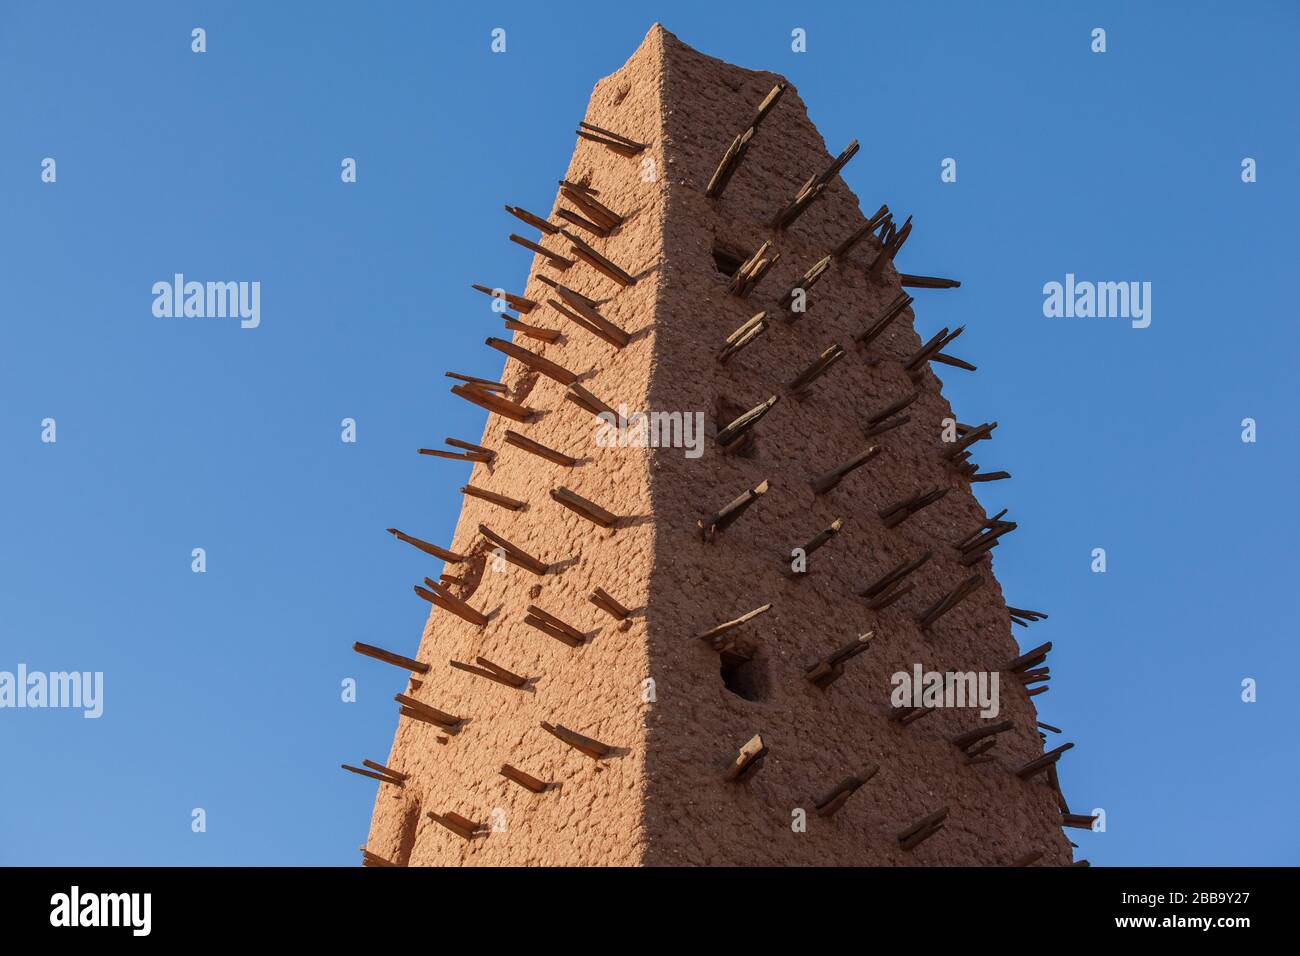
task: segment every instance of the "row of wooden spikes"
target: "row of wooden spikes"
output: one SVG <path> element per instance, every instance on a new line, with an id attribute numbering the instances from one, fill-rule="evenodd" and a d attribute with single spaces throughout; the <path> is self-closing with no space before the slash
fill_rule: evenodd
<path id="1" fill-rule="evenodd" d="M 860 149 L 858 142 L 853 139 L 826 169 L 809 177 L 792 198 L 775 216 L 770 225 L 779 231 L 789 228 L 825 191 L 834 178 Z M 761 122 L 779 100 L 786 88 L 784 84 L 777 84 L 761 102 L 750 125 L 737 136 L 722 158 L 705 191 L 706 196 L 716 199 L 720 196 L 747 152 Z"/>
<path id="2" fill-rule="evenodd" d="M 451 387 L 452 393 L 479 407 L 513 421 L 527 423 L 534 421 L 538 412 L 533 408 L 506 398 L 490 386 L 478 383 L 465 383 Z M 613 408 L 577 382 L 576 378 L 566 389 L 565 398 L 593 415 L 614 414 Z M 542 367 L 541 363 L 547 363 L 546 368 L 550 369 L 550 377 L 564 376 L 566 371 L 556 364 L 537 356 L 537 367 Z M 507 343 L 513 349 L 524 351 L 511 343 Z"/>
<path id="3" fill-rule="evenodd" d="M 873 764 L 860 774 L 850 775 L 824 794 L 813 799 L 814 813 L 823 818 L 833 817 L 845 805 L 850 797 L 878 773 L 879 767 Z M 722 775 L 727 782 L 740 783 L 752 778 L 761 768 L 770 751 L 759 733 L 745 744 Z M 901 850 L 911 850 L 941 830 L 949 809 L 945 807 L 911 823 L 895 834 Z M 542 722 L 541 727 L 568 745 L 595 759 L 603 759 L 616 749 L 562 726 Z M 486 825 L 477 823 L 455 813 L 439 814 L 429 812 L 428 817 L 467 841 L 487 829 Z M 508 764 L 502 764 L 499 774 L 534 793 L 542 793 L 555 786 Z M 1069 815 L 1063 826 L 1090 827 L 1094 818 L 1081 815 Z M 385 782 L 399 783 L 407 777 L 383 767 L 384 774 L 368 774 Z M 1017 773 L 1024 780 L 1035 774 Z M 365 773 L 355 768 L 344 765 L 345 769 Z M 1042 763 L 1048 755 L 1030 764 Z M 367 761 L 367 766 L 383 766 Z M 394 774 L 400 781 L 388 777 Z"/>
<path id="4" fill-rule="evenodd" d="M 875 215 L 856 230 L 829 254 L 813 265 L 787 292 L 783 298 L 787 311 L 792 309 L 797 289 L 807 293 L 835 262 L 839 261 L 867 236 L 873 233 L 889 215 L 887 207 L 883 205 Z M 767 240 L 737 268 L 728 285 L 729 294 L 744 299 L 751 294 L 762 279 L 780 259 L 780 253 L 773 251 L 773 240 Z M 787 321 L 793 321 L 796 316 L 791 315 Z"/>
<path id="5" fill-rule="evenodd" d="M 985 760 L 998 735 L 1013 727 L 1011 720 L 955 735 L 949 741 L 966 755 L 969 763 Z M 866 633 L 810 668 L 806 677 L 820 686 L 830 683 L 841 669 L 844 661 L 868 648 L 871 635 Z M 723 776 L 734 783 L 746 780 L 758 771 L 769 751 L 759 734 L 744 745 Z M 814 802 L 817 814 L 827 818 L 841 809 L 849 797 L 876 774 L 878 767 L 872 767 L 860 776 L 851 776 Z M 616 748 L 560 725 L 542 722 L 540 727 L 569 746 L 597 760 L 610 756 Z M 913 823 L 897 834 L 901 849 L 910 849 L 940 830 L 947 808 Z M 1049 771 L 1056 789 L 1055 766 L 1061 755 L 1074 745 L 1066 743 L 1026 763 L 1014 772 L 1024 781 Z M 428 814 L 432 819 L 468 841 L 486 828 L 456 814 Z M 342 765 L 345 770 L 401 787 L 408 776 L 367 759 L 363 764 L 371 770 Z M 459 720 L 403 695 L 396 695 L 406 714 L 428 720 L 430 712 L 438 717 L 432 721 L 447 729 L 448 721 Z M 508 764 L 501 765 L 500 774 L 537 794 L 554 786 Z M 424 673 L 428 666 L 366 645 L 357 645 L 359 652 Z M 1042 660 L 1051 647 L 1049 643 L 1027 652 L 1004 666 L 1009 670 L 1021 670 Z M 1091 827 L 1094 817 L 1069 813 L 1061 797 L 1063 808 L 1062 826 Z M 934 708 L 907 708 L 897 711 L 894 719 L 905 725 L 931 712 Z M 764 607 L 740 620 L 707 632 L 716 636 L 763 611 Z M 1028 865 L 1033 859 L 1014 865 Z M 1053 732 L 1058 729 L 1040 724 Z"/>
<path id="6" fill-rule="evenodd" d="M 739 752 L 723 775 L 725 780 L 738 783 L 750 779 L 758 772 L 770 750 L 759 733 L 740 748 Z M 835 787 L 814 801 L 815 812 L 821 817 L 830 817 L 840 810 L 852 795 L 875 776 L 880 767 L 874 765 L 867 768 L 862 774 L 849 776 Z M 911 850 L 941 830 L 949 812 L 947 806 L 912 822 L 894 834 L 900 848 L 905 851 Z M 1027 764 L 1016 774 L 1026 780 L 1054 763 L 1061 753 L 1071 745 L 1066 746 Z M 1065 815 L 1063 826 L 1090 827 L 1094 818 L 1080 815 Z M 964 733 L 952 741 L 964 749 L 973 748 L 979 737 Z M 1016 861 L 1012 866 L 1027 866 L 1042 856 L 1041 851 Z M 1039 764 L 1043 765 L 1037 770 L 1025 770 Z"/>
<path id="7" fill-rule="evenodd" d="M 548 299 L 547 304 L 563 317 L 584 330 L 621 349 L 629 343 L 630 335 L 601 314 L 595 301 L 539 273 L 536 277 L 556 290 L 559 299 Z M 942 352 L 942 348 L 961 334 L 962 328 L 952 332 L 945 328 L 905 360 L 905 365 L 914 379 L 926 362 L 933 361 L 968 370 L 976 370 L 971 363 Z M 724 364 L 738 352 L 758 338 L 768 327 L 767 312 L 763 311 L 753 316 L 728 337 L 718 355 L 718 361 Z M 884 312 L 854 338 L 855 343 L 865 347 L 881 334 L 915 300 L 909 295 L 901 292 L 886 308 Z M 561 333 L 555 330 L 529 325 L 507 315 L 505 321 L 507 329 L 548 343 L 557 341 Z M 504 300 L 512 307 L 526 315 L 540 304 L 533 300 L 502 293 Z M 752 281 L 757 281 L 775 259 L 758 261 L 760 271 Z M 498 291 L 473 283 L 472 288 L 495 298 Z M 956 287 L 959 281 L 927 280 L 947 284 L 921 287 Z M 748 274 L 740 270 L 736 275 L 748 280 Z M 908 276 L 907 279 L 921 280 L 927 277 Z M 761 247 L 757 256 L 767 251 Z"/>
<path id="8" fill-rule="evenodd" d="M 881 229 L 881 248 L 869 269 L 869 276 L 878 277 L 885 261 L 892 261 L 911 232 L 911 217 L 901 227 L 896 227 L 887 208 L 882 206 L 881 210 L 845 241 L 829 256 L 814 266 L 803 279 L 806 290 L 834 259 L 842 258 L 858 242 L 877 228 Z M 750 124 L 734 138 L 706 187 L 705 194 L 712 199 L 720 197 L 743 159 L 760 125 L 785 92 L 785 84 L 777 83 L 761 101 Z M 771 226 L 778 230 L 787 229 L 823 194 L 833 179 L 859 151 L 859 143 L 854 139 L 824 170 L 811 176 L 796 193 L 792 200 L 776 214 Z M 771 242 L 766 242 L 739 269 L 731 284 L 730 292 L 746 297 L 779 257 L 779 253 L 768 257 Z M 601 143 L 626 155 L 636 155 L 645 145 L 591 124 L 581 123 L 578 132 L 579 136 Z M 538 217 L 514 207 L 507 207 L 509 212 L 549 234 L 557 228 Z M 924 287 L 947 288 L 959 285 L 956 281 L 920 276 L 906 276 L 913 284 Z M 598 235 L 607 235 L 611 225 L 595 214 L 580 222 Z M 552 254 L 538 247 L 529 246 L 549 258 Z M 565 195 L 582 208 L 582 200 Z"/>
<path id="9" fill-rule="evenodd" d="M 804 677 L 823 691 L 843 675 L 845 662 L 869 649 L 875 632 L 868 632 L 855 638 L 824 657 L 804 666 Z M 767 603 L 694 636 L 707 644 L 714 650 L 747 660 L 751 655 L 747 648 L 738 645 L 732 632 L 771 610 L 773 604 Z M 1052 647 L 1049 642 L 1007 664 L 1003 669 L 1012 673 L 1025 686 L 1050 680 L 1049 667 L 1038 667 Z M 967 596 L 983 582 L 976 576 L 967 579 L 932 605 L 922 616 L 920 623 L 923 630 Z M 924 708 L 904 708 L 896 718 L 905 722 L 924 714 Z M 929 552 L 918 561 L 910 563 L 905 567 L 914 568 L 929 558 Z M 1044 687 L 1029 692 L 1029 696 L 1046 691 Z M 891 575 L 885 579 L 898 581 Z"/>
<path id="10" fill-rule="evenodd" d="M 868 276 L 878 279 L 886 262 L 892 262 L 911 233 L 911 216 L 898 228 L 886 206 L 882 206 L 878 213 L 841 244 L 834 252 L 811 267 L 798 284 L 806 292 L 834 260 L 840 259 L 865 236 L 880 229 L 881 247 L 868 270 Z M 785 84 L 776 84 L 760 104 L 750 125 L 736 136 L 720 161 L 705 190 L 706 197 L 719 198 L 745 155 L 762 121 L 779 100 L 785 90 Z M 812 175 L 799 189 L 792 200 L 776 214 L 771 224 L 778 231 L 787 229 L 825 192 L 830 183 L 859 150 L 859 143 L 854 139 L 822 172 Z M 779 258 L 779 253 L 770 253 L 772 244 L 767 240 L 737 271 L 729 287 L 731 293 L 743 298 L 749 295 L 762 277 Z M 956 280 L 900 273 L 903 286 L 929 288 L 954 288 L 961 284 Z M 793 301 L 791 294 L 787 293 L 787 302 Z"/>

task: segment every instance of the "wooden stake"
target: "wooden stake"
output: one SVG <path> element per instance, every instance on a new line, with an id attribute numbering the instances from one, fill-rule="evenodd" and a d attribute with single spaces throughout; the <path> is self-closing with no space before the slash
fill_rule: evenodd
<path id="1" fill-rule="evenodd" d="M 862 239 L 871 234 L 889 214 L 887 205 L 882 205 L 878 211 L 858 229 L 837 246 L 832 255 L 834 259 L 838 260 L 846 257 Z"/>
<path id="2" fill-rule="evenodd" d="M 621 135 L 585 122 L 580 122 L 577 135 L 605 145 L 625 155 L 635 155 L 644 150 L 647 145 L 635 141 Z"/>
<path id="3" fill-rule="evenodd" d="M 707 185 L 705 195 L 710 198 L 719 198 L 744 157 L 757 130 L 762 121 L 779 100 L 786 88 L 785 83 L 777 83 L 759 104 L 754 117 L 749 126 L 735 137 L 725 153 Z"/>
<path id="4" fill-rule="evenodd" d="M 352 647 L 354 651 L 363 655 L 416 673 L 423 674 L 429 671 L 430 665 L 377 647 L 359 642 L 355 642 Z"/>
<path id="5" fill-rule="evenodd" d="M 1036 647 L 1003 665 L 1002 670 L 1014 673 L 1039 665 L 1044 660 L 1053 647 L 1050 641 Z"/>
<path id="6" fill-rule="evenodd" d="M 725 447 L 732 446 L 735 441 L 745 435 L 760 421 L 765 417 L 779 400 L 779 396 L 773 395 L 765 402 L 761 403 L 740 416 L 720 431 L 717 436 L 718 443 Z"/>
<path id="7" fill-rule="evenodd" d="M 1065 813 L 1062 817 L 1062 826 L 1090 830 L 1093 828 L 1095 821 L 1099 818 L 1095 815 L 1089 815 Z"/>
<path id="8" fill-rule="evenodd" d="M 441 815 L 429 810 L 426 815 L 437 823 L 468 842 L 485 829 L 485 825 L 472 821 L 458 814 L 450 812 Z"/>
<path id="9" fill-rule="evenodd" d="M 373 772 L 342 763 L 340 767 L 355 774 L 374 779 L 384 783 L 388 783 L 400 788 L 404 787 L 404 775 L 401 776 L 384 773 Z"/>
<path id="10" fill-rule="evenodd" d="M 630 343 L 630 334 L 603 316 L 595 307 L 594 303 L 586 297 L 562 285 L 555 285 L 556 292 L 568 307 L 578 314 L 580 318 L 573 318 L 572 313 L 561 312 L 578 324 L 617 348 L 622 349 Z M 552 300 L 548 300 L 554 308 L 558 305 Z"/>
<path id="11" fill-rule="evenodd" d="M 911 296 L 904 294 L 899 294 L 886 309 L 883 314 L 854 339 L 857 344 L 866 347 L 886 329 L 914 301 Z"/>
<path id="12" fill-rule="evenodd" d="M 589 596 L 589 601 L 618 620 L 624 620 L 630 615 L 631 611 L 618 602 L 600 587 L 596 587 Z"/>
<path id="13" fill-rule="evenodd" d="M 506 430 L 503 437 L 506 443 L 559 465 L 573 467 L 579 464 L 579 460 L 543 445 L 513 430 Z"/>
<path id="14" fill-rule="evenodd" d="M 398 867 L 398 864 L 377 855 L 371 852 L 363 846 L 359 848 L 363 856 L 362 867 Z"/>
<path id="15" fill-rule="evenodd" d="M 511 232 L 507 239 L 545 258 L 552 265 L 562 271 L 566 270 L 573 265 L 574 261 L 554 252 L 539 244 Z"/>
<path id="16" fill-rule="evenodd" d="M 887 528 L 893 528 L 924 508 L 945 496 L 949 489 L 932 486 L 928 489 L 901 501 L 879 510 L 878 514 Z"/>
<path id="17" fill-rule="evenodd" d="M 477 626 L 485 626 L 488 622 L 488 617 L 479 612 L 463 601 L 451 594 L 446 587 L 425 577 L 424 582 L 428 589 L 415 585 L 414 590 L 417 595 L 432 604 L 445 610 L 450 611 L 468 622 Z"/>
<path id="18" fill-rule="evenodd" d="M 612 230 L 623 224 L 626 219 L 598 201 L 589 193 L 584 192 L 561 180 L 561 194 L 576 205 L 588 219 L 607 231 Z"/>
<path id="19" fill-rule="evenodd" d="M 503 764 L 499 771 L 501 775 L 534 793 L 541 793 L 547 790 L 551 785 L 508 764 Z"/>
<path id="20" fill-rule="evenodd" d="M 756 734 L 740 749 L 739 753 L 724 775 L 724 779 L 729 782 L 742 782 L 750 778 L 759 770 L 764 759 L 768 753 L 768 749 L 762 739 L 761 735 Z"/>
<path id="21" fill-rule="evenodd" d="M 565 229 L 560 229 L 561 232 L 570 243 L 572 253 L 592 267 L 620 285 L 626 287 L 634 285 L 636 281 L 634 277 L 605 257 L 579 237 Z"/>
<path id="22" fill-rule="evenodd" d="M 780 259 L 780 252 L 767 255 L 772 248 L 772 242 L 768 239 L 741 265 L 733 275 L 728 285 L 728 293 L 742 299 L 747 298 L 766 274 Z"/>
<path id="23" fill-rule="evenodd" d="M 522 332 L 525 336 L 549 343 L 557 341 L 562 335 L 557 331 L 525 324 L 506 315 L 504 324 L 507 330 Z"/>
<path id="24" fill-rule="evenodd" d="M 874 426 L 909 407 L 920 395 L 920 391 L 914 391 L 883 409 L 867 416 L 867 423 Z"/>
<path id="25" fill-rule="evenodd" d="M 878 446 L 871 446 L 849 460 L 814 479 L 810 483 L 815 495 L 825 494 L 837 487 L 844 477 L 863 465 L 878 455 L 880 450 Z"/>
<path id="26" fill-rule="evenodd" d="M 602 238 L 608 237 L 610 231 L 566 208 L 561 207 L 556 209 L 556 215 L 562 218 L 571 224 L 588 232 L 595 236 Z"/>
<path id="27" fill-rule="evenodd" d="M 885 609 L 915 589 L 915 583 L 910 583 L 892 588 L 868 600 L 867 605 L 870 609 L 878 611 Z"/>
<path id="28" fill-rule="evenodd" d="M 490 449 L 446 437 L 443 442 L 466 450 L 462 452 L 451 452 L 435 449 L 416 449 L 419 454 L 450 459 L 489 463 L 494 460 L 496 453 Z"/>
<path id="29" fill-rule="evenodd" d="M 460 448 L 472 453 L 477 454 L 488 460 L 495 457 L 496 452 L 488 448 L 453 438 L 448 437 L 444 439 L 444 443 L 456 447 Z"/>
<path id="30" fill-rule="evenodd" d="M 810 267 L 788 291 L 783 298 L 783 305 L 790 314 L 785 321 L 793 322 L 806 311 L 808 303 L 807 294 L 818 281 L 829 269 L 833 260 L 833 256 L 827 255 Z M 796 312 L 794 306 L 798 300 L 800 291 L 803 293 L 803 310 Z"/>
<path id="31" fill-rule="evenodd" d="M 1061 755 L 1073 747 L 1074 743 L 1065 743 L 1035 759 L 1027 762 L 1014 772 L 1021 780 L 1027 780 L 1046 770 L 1058 761 Z"/>
<path id="32" fill-rule="evenodd" d="M 840 345 L 834 344 L 828 348 L 810 365 L 803 370 L 787 387 L 799 397 L 805 396 L 813 382 L 822 376 L 838 361 L 844 357 L 845 351 Z"/>
<path id="33" fill-rule="evenodd" d="M 529 679 L 513 673 L 501 667 L 482 657 L 476 657 L 475 661 L 478 666 L 474 666 L 454 660 L 449 660 L 449 664 L 454 668 L 489 679 L 509 687 L 518 689 L 523 688 L 529 683 Z"/>
<path id="34" fill-rule="evenodd" d="M 899 418 L 870 427 L 864 431 L 864 438 L 870 438 L 876 437 L 902 425 L 907 423 L 911 420 L 911 416 L 900 416 Z"/>
<path id="35" fill-rule="evenodd" d="M 552 636 L 559 636 L 572 646 L 576 646 L 586 642 L 586 636 L 583 632 L 537 606 L 530 604 L 527 608 L 526 622 Z"/>
<path id="36" fill-rule="evenodd" d="M 757 486 L 741 494 L 713 515 L 698 522 L 702 537 L 706 543 L 715 539 L 717 533 L 724 530 L 744 513 L 758 498 L 769 490 L 770 483 L 767 479 Z"/>
<path id="37" fill-rule="evenodd" d="M 501 339 L 493 337 L 487 337 L 485 344 L 515 359 L 530 368 L 566 387 L 577 381 L 578 376 L 565 368 L 528 350 Z"/>
<path id="38" fill-rule="evenodd" d="M 451 392 L 480 407 L 518 422 L 530 422 L 534 416 L 535 410 L 500 397 L 490 392 L 467 385 L 458 385 L 451 388 Z"/>
<path id="39" fill-rule="evenodd" d="M 504 210 L 524 222 L 540 230 L 543 234 L 552 235 L 558 233 L 558 228 L 544 219 L 520 207 L 505 205 Z"/>
<path id="40" fill-rule="evenodd" d="M 992 432 L 998 425 L 997 421 L 989 423 L 985 423 L 968 430 L 944 452 L 944 456 L 950 460 L 955 458 L 972 445 L 978 441 L 990 438 Z"/>
<path id="41" fill-rule="evenodd" d="M 912 228 L 910 215 L 902 227 L 895 231 L 891 222 L 884 236 L 881 250 L 878 253 L 868 270 L 868 276 L 872 278 L 878 278 L 885 262 L 892 262 L 896 255 L 909 236 Z"/>
<path id="42" fill-rule="evenodd" d="M 942 829 L 943 823 L 949 812 L 946 806 L 939 810 L 915 822 L 897 834 L 897 839 L 902 850 L 909 851 Z"/>
<path id="43" fill-rule="evenodd" d="M 367 759 L 362 762 L 364 766 L 381 773 L 387 775 L 396 781 L 403 782 L 409 778 L 408 774 L 393 770 L 382 764 Z"/>
<path id="44" fill-rule="evenodd" d="M 823 691 L 843 675 L 845 661 L 869 649 L 874 632 L 866 632 L 805 669 L 804 677 Z"/>
<path id="45" fill-rule="evenodd" d="M 562 187 L 568 187 L 590 196 L 600 196 L 600 191 L 583 182 L 578 182 L 561 179 L 558 184 Z"/>
<path id="46" fill-rule="evenodd" d="M 464 562 L 464 556 L 406 534 L 394 528 L 387 529 L 387 531 L 398 539 L 413 546 L 422 551 L 449 563 L 456 564 Z"/>
<path id="47" fill-rule="evenodd" d="M 564 317 L 585 331 L 598 337 L 617 348 L 621 348 L 623 340 L 609 335 L 599 327 L 561 302 L 553 298 L 547 300 L 547 304 Z"/>
<path id="48" fill-rule="evenodd" d="M 477 462 L 492 459 L 481 456 L 468 453 L 463 453 L 451 452 L 439 449 L 418 448 L 417 453 L 422 455 L 441 458 L 451 460 Z"/>
<path id="49" fill-rule="evenodd" d="M 810 556 L 839 533 L 843 526 L 845 518 L 837 518 L 828 526 L 803 545 L 800 550 L 806 560 Z"/>
<path id="50" fill-rule="evenodd" d="M 986 738 L 995 736 L 1014 727 L 1014 722 L 1006 720 L 995 724 L 981 727 L 962 733 L 950 738 L 951 742 L 961 750 L 965 751 L 973 745 Z"/>
<path id="51" fill-rule="evenodd" d="M 879 768 L 873 765 L 866 770 L 861 776 L 849 776 L 832 790 L 819 799 L 815 800 L 814 807 L 819 816 L 826 817 L 833 816 L 844 804 L 853 793 L 875 776 Z"/>
<path id="52" fill-rule="evenodd" d="M 1007 865 L 1010 867 L 1027 867 L 1038 861 L 1043 855 L 1043 850 L 1034 850 L 1018 858 L 1010 864 Z"/>
<path id="53" fill-rule="evenodd" d="M 524 622 L 532 627 L 570 647 L 581 647 L 585 642 L 584 637 L 575 637 L 563 630 L 552 625 L 542 618 L 530 614 L 524 617 Z"/>
<path id="54" fill-rule="evenodd" d="M 429 721 L 450 732 L 458 730 L 464 724 L 464 719 L 449 714 L 404 694 L 396 694 L 394 700 L 406 708 L 422 715 Z"/>
<path id="55" fill-rule="evenodd" d="M 941 352 L 932 356 L 929 360 L 953 367 L 960 368 L 969 371 L 977 371 L 977 366 L 962 359 Z"/>
<path id="56" fill-rule="evenodd" d="M 545 574 L 550 570 L 550 565 L 522 550 L 494 532 L 484 524 L 479 524 L 478 529 L 479 533 L 491 543 L 504 552 L 505 559 L 540 576 Z"/>
<path id="57" fill-rule="evenodd" d="M 1007 609 L 1011 616 L 1013 622 L 1026 627 L 1030 624 L 1038 621 L 1047 619 L 1048 615 L 1045 613 L 1015 608 L 1008 605 Z"/>
<path id="58" fill-rule="evenodd" d="M 909 561 L 905 560 L 867 586 L 859 595 L 873 601 L 880 599 L 894 590 L 903 579 L 922 566 L 931 558 L 933 552 L 927 551 L 918 558 Z"/>
<path id="59" fill-rule="evenodd" d="M 472 288 L 494 298 L 503 298 L 512 309 L 525 314 L 529 313 L 538 306 L 537 302 L 527 298 L 506 293 L 502 289 L 502 293 L 499 297 L 496 291 L 491 288 L 478 284 L 472 284 Z"/>
<path id="60" fill-rule="evenodd" d="M 614 748 L 571 730 L 561 725 L 552 725 L 546 722 L 542 722 L 541 727 L 569 746 L 597 760 L 603 759 L 613 753 Z"/>
<path id="61" fill-rule="evenodd" d="M 900 708 L 895 708 L 891 715 L 890 719 L 904 726 L 906 726 L 923 718 L 936 710 L 934 707 L 902 707 Z"/>
<path id="62" fill-rule="evenodd" d="M 597 416 L 604 414 L 611 416 L 615 416 L 614 410 L 583 387 L 575 383 L 569 387 L 565 394 L 565 398 L 592 414 Z"/>
<path id="63" fill-rule="evenodd" d="M 963 541 L 957 548 L 965 558 L 978 558 L 997 544 L 1000 537 L 1017 529 L 1017 522 L 1003 521 L 996 518 L 987 523 L 987 529 L 979 532 Z"/>
<path id="64" fill-rule="evenodd" d="M 945 614 L 949 612 L 983 584 L 983 578 L 979 575 L 973 575 L 959 584 L 950 592 L 940 599 L 923 613 L 919 621 L 922 631 L 927 630 Z"/>
<path id="65" fill-rule="evenodd" d="M 716 650 L 723 644 L 719 639 L 722 635 L 769 611 L 773 605 L 769 603 L 750 611 L 735 619 L 716 626 L 701 634 L 697 635 L 697 639 L 709 642 Z"/>
<path id="66" fill-rule="evenodd" d="M 993 748 L 997 742 L 996 737 L 986 739 L 974 745 L 967 750 L 963 751 L 965 758 L 965 762 L 967 765 L 988 762 L 994 758 L 986 753 Z"/>
<path id="67" fill-rule="evenodd" d="M 961 285 L 960 281 L 951 279 L 905 274 L 900 273 L 899 278 L 903 287 L 909 287 L 935 289 L 957 288 Z"/>
<path id="68" fill-rule="evenodd" d="M 509 392 L 509 387 L 503 383 L 497 382 L 490 380 L 461 374 L 448 371 L 444 373 L 446 377 L 458 380 L 464 382 L 477 385 L 490 391 L 505 393 Z"/>
<path id="69" fill-rule="evenodd" d="M 794 198 L 773 220 L 772 227 L 778 230 L 787 229 L 815 200 L 821 196 L 834 178 L 854 155 L 859 151 L 860 147 L 856 140 L 852 140 L 832 163 L 822 173 L 812 176 L 798 192 Z"/>
<path id="70" fill-rule="evenodd" d="M 961 334 L 966 327 L 962 326 L 951 332 L 945 327 L 943 328 L 905 362 L 904 367 L 909 373 L 918 374 L 925 365 L 929 361 L 947 345 Z"/>
<path id="71" fill-rule="evenodd" d="M 964 550 L 987 529 L 993 529 L 1004 522 L 1000 521 L 1009 509 L 1004 509 L 990 518 L 985 518 L 977 528 L 962 539 L 952 545 L 960 551 Z"/>
<path id="72" fill-rule="evenodd" d="M 460 488 L 460 493 L 481 499 L 513 511 L 517 511 L 526 507 L 526 503 L 519 500 L 471 485 L 465 485 Z"/>
<path id="73" fill-rule="evenodd" d="M 768 324 L 766 320 L 767 312 L 763 310 L 748 320 L 728 337 L 724 346 L 718 356 L 718 362 L 725 365 L 733 356 L 767 330 Z"/>
<path id="74" fill-rule="evenodd" d="M 584 518 L 602 527 L 611 527 L 618 521 L 618 517 L 587 499 L 562 486 L 553 489 L 550 493 L 553 500 Z"/>

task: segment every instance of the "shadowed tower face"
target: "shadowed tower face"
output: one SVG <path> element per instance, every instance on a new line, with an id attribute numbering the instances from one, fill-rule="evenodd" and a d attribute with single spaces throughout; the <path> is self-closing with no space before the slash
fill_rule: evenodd
<path id="1" fill-rule="evenodd" d="M 970 483 L 1000 476 L 977 471 L 970 453 L 993 428 L 958 424 L 929 364 L 966 365 L 943 350 L 952 334 L 924 343 L 913 330 L 908 286 L 943 286 L 894 269 L 911 225 L 884 209 L 867 217 L 837 171 L 857 148 L 829 152 L 795 91 L 774 74 L 740 69 L 696 52 L 656 25 L 621 70 L 597 83 L 554 207 L 546 217 L 512 208 L 517 239 L 543 247 L 522 290 L 508 277 L 474 277 L 504 310 L 505 330 L 486 343 L 506 356 L 501 385 L 459 382 L 455 394 L 490 410 L 466 488 L 461 518 L 447 551 L 411 552 L 432 610 L 406 687 L 395 681 L 401 715 L 376 801 L 366 857 L 372 865 L 575 864 L 660 865 L 1070 863 L 1064 802 L 1032 703 L 1046 648 L 1020 655 L 1010 625 L 1039 617 L 1005 605 L 988 553 L 1015 523 L 984 514 Z M 970 674 L 942 696 L 901 699 L 896 673 Z M 649 428 L 632 424 L 619 436 L 598 415 L 603 410 L 662 413 Z M 644 435 L 678 447 L 642 447 Z"/>

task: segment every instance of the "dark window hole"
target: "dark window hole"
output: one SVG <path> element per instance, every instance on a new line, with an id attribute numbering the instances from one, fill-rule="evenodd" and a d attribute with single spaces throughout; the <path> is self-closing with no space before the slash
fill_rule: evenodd
<path id="1" fill-rule="evenodd" d="M 715 246 L 713 250 L 713 258 L 719 272 L 729 278 L 733 277 L 745 261 L 747 257 L 742 254 L 738 254 L 724 248 Z"/>
<path id="2" fill-rule="evenodd" d="M 756 701 L 762 700 L 766 695 L 768 686 L 765 662 L 756 658 L 752 648 L 742 645 L 726 646 L 719 652 L 720 664 L 720 674 L 724 685 L 728 691 L 745 700 Z"/>

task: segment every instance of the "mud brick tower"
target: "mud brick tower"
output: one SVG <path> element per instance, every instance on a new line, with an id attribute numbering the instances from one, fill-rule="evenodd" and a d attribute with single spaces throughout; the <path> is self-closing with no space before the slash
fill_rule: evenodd
<path id="1" fill-rule="evenodd" d="M 419 528 L 390 529 L 410 552 L 417 593 L 433 606 L 415 658 L 361 644 L 356 650 L 410 672 L 396 699 L 398 726 L 388 761 L 347 768 L 380 780 L 364 862 L 370 865 L 1069 865 L 1072 853 L 1061 827 L 1088 825 L 1061 796 L 1054 765 L 1069 743 L 1051 750 L 1031 697 L 1045 689 L 1047 644 L 1022 654 L 1010 632 L 1043 616 L 1008 607 L 993 575 L 991 551 L 1016 524 L 983 511 L 970 484 L 1008 476 L 978 471 L 970 453 L 996 426 L 958 424 L 930 364 L 974 369 L 945 350 L 960 329 L 923 342 L 913 330 L 910 290 L 954 288 L 956 281 L 900 273 L 894 265 L 913 226 L 883 207 L 868 219 L 838 174 L 858 144 L 832 157 L 795 91 L 779 76 L 734 67 L 695 51 L 656 25 L 624 66 L 595 85 L 572 159 L 547 217 L 508 205 L 511 240 L 537 253 L 525 287 L 501 276 L 466 277 L 503 305 L 506 330 L 486 343 L 506 358 L 499 382 L 452 373 L 454 394 L 489 410 L 483 437 L 421 452 L 471 463 L 456 534 L 446 549 L 421 538 Z M 928 671 L 998 673 L 1001 713 L 985 720 L 975 707 L 893 706 L 890 676 L 920 665 Z M 620 409 L 704 414 L 703 455 L 690 458 L 681 447 L 606 447 L 597 442 L 598 412 Z"/>

